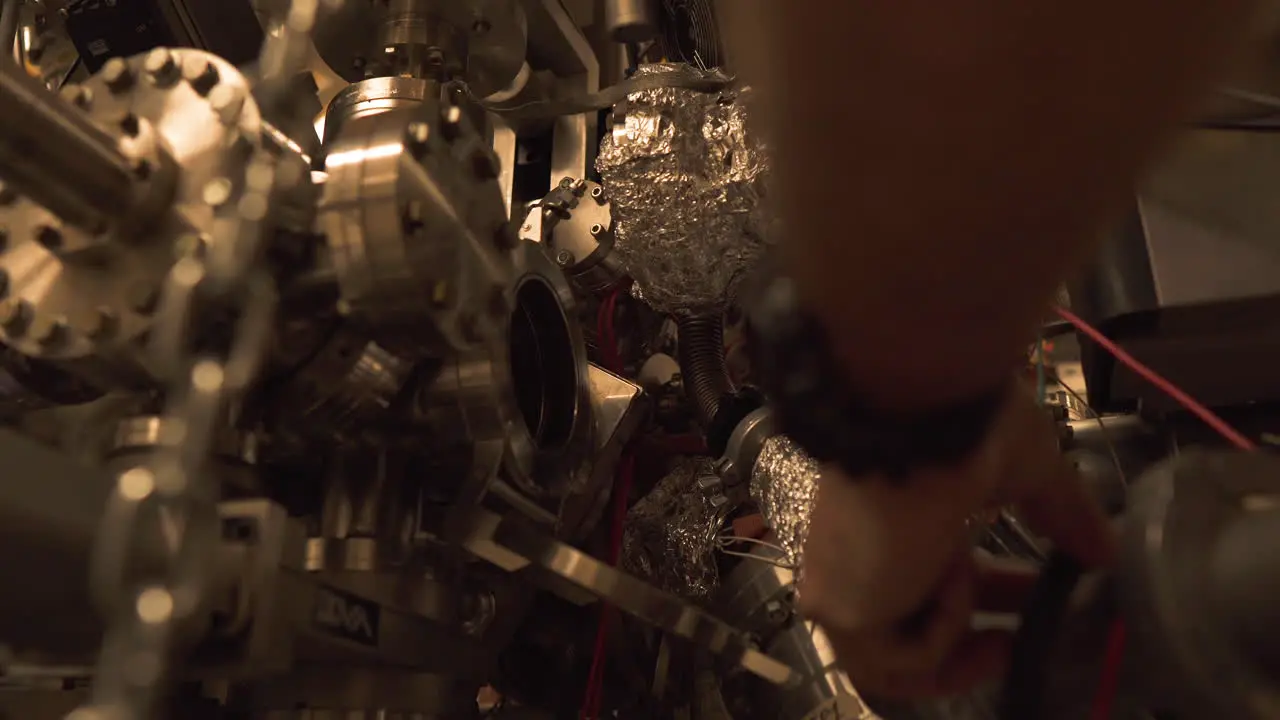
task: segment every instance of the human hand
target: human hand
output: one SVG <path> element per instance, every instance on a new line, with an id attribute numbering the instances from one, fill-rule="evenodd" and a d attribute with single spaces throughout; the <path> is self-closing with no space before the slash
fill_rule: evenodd
<path id="1" fill-rule="evenodd" d="M 974 611 L 1018 612 L 1035 579 L 1034 573 L 974 555 L 967 519 L 988 508 L 1014 503 L 1035 530 L 1088 566 L 1103 565 L 1110 561 L 1114 542 L 1103 513 L 1083 489 L 1073 468 L 1060 456 L 1051 420 L 1026 393 L 1014 392 L 981 448 L 967 461 L 955 467 L 920 471 L 896 487 L 878 478 L 849 479 L 833 468 L 824 468 L 804 554 L 804 573 L 799 595 L 802 610 L 824 627 L 846 671 L 860 691 L 886 700 L 958 694 L 999 675 L 1005 668 L 1011 636 L 1008 631 L 973 631 L 971 621 Z"/>

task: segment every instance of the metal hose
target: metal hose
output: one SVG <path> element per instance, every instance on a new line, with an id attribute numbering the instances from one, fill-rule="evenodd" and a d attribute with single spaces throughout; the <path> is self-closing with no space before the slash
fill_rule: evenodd
<path id="1" fill-rule="evenodd" d="M 678 325 L 679 361 L 685 392 L 694 406 L 697 420 L 704 428 L 709 426 L 716 416 L 722 397 L 733 391 L 733 384 L 727 372 L 722 320 L 718 317 L 699 316 L 680 319 Z"/>

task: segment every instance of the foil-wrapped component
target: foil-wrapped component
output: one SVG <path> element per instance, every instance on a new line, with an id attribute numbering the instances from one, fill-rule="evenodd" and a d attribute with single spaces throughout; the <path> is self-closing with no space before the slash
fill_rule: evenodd
<path id="1" fill-rule="evenodd" d="M 655 485 L 652 491 L 633 506 L 628 514 L 622 549 L 622 565 L 624 569 L 669 592 L 688 599 L 707 598 L 719 585 L 716 552 L 718 534 L 729 509 L 728 502 L 717 502 L 718 491 L 703 486 L 719 488 L 719 480 L 709 460 L 698 458 L 684 461 Z"/>
<path id="2" fill-rule="evenodd" d="M 635 282 L 635 293 L 660 312 L 681 315 L 716 315 L 734 298 L 741 277 L 756 264 L 766 248 L 768 219 L 761 202 L 767 171 L 766 151 L 759 138 L 748 132 L 746 103 L 749 89 L 710 93 L 671 87 L 636 91 L 615 109 L 614 130 L 602 141 L 596 165 L 612 204 L 617 253 Z M 636 74 L 704 73 L 687 65 L 659 64 L 642 66 Z"/>
<path id="3" fill-rule="evenodd" d="M 795 567 L 800 567 L 805 542 L 809 529 L 811 515 L 817 499 L 818 464 L 786 435 L 774 435 L 766 440 L 751 473 L 750 491 L 762 514 L 786 554 L 788 563 Z"/>

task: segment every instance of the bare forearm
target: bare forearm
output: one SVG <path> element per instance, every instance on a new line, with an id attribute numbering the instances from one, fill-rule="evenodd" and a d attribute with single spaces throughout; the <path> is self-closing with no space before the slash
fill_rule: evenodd
<path id="1" fill-rule="evenodd" d="M 942 396 L 967 394 L 1007 372 L 1059 282 L 1086 251 L 1100 223 L 1125 202 L 1137 174 L 1218 69 L 1254 3 L 1247 0 L 976 0 L 969 2 L 859 0 L 798 3 L 742 2 L 739 11 L 760 13 L 752 44 L 768 62 L 747 68 L 765 86 L 779 170 L 788 260 L 808 302 L 824 317 L 853 376 L 888 405 L 935 403 Z"/>

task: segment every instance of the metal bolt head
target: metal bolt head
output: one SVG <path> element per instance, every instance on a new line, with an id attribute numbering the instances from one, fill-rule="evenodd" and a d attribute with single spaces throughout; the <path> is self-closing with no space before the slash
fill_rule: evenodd
<path id="1" fill-rule="evenodd" d="M 416 158 L 426 152 L 431 133 L 430 125 L 425 122 L 410 122 L 406 129 L 406 136 L 405 141 L 406 147 Z"/>
<path id="2" fill-rule="evenodd" d="M 113 93 L 123 93 L 132 87 L 135 79 L 132 71 L 125 59 L 117 58 L 111 58 L 102 68 L 100 73 L 108 88 Z"/>
<path id="3" fill-rule="evenodd" d="M 239 118 L 245 103 L 245 97 L 240 88 L 230 84 L 220 84 L 213 88 L 208 95 L 210 105 L 223 125 L 232 126 Z"/>
<path id="4" fill-rule="evenodd" d="M 31 317 L 31 307 L 26 301 L 19 298 L 10 298 L 0 303 L 0 324 L 11 336 L 20 337 L 24 334 Z"/>
<path id="5" fill-rule="evenodd" d="M 193 54 L 185 58 L 182 65 L 182 76 L 199 95 L 206 95 L 218 84 L 220 77 L 217 67 L 205 57 Z"/>
<path id="6" fill-rule="evenodd" d="M 462 111 L 459 107 L 451 105 L 442 111 L 441 118 L 441 130 L 446 140 L 453 141 L 461 134 Z"/>
<path id="7" fill-rule="evenodd" d="M 150 314 L 156 307 L 159 297 L 158 289 L 152 284 L 145 281 L 139 281 L 132 284 L 126 291 L 127 299 L 130 307 L 139 314 Z"/>
<path id="8" fill-rule="evenodd" d="M 205 203 L 213 207 L 218 207 L 226 203 L 230 198 L 233 188 L 232 182 L 228 178 L 222 177 L 212 179 L 206 183 L 202 191 L 202 198 Z"/>
<path id="9" fill-rule="evenodd" d="M 178 67 L 172 53 L 166 48 L 156 48 L 147 55 L 144 61 L 144 69 L 155 84 L 163 86 L 172 83 L 178 76 Z"/>
<path id="10" fill-rule="evenodd" d="M 67 322 L 65 317 L 58 315 L 41 315 L 32 323 L 30 332 L 33 339 L 45 347 L 52 347 L 59 344 L 66 339 Z"/>
<path id="11" fill-rule="evenodd" d="M 604 230 L 603 226 L 599 224 L 593 224 L 590 229 L 591 235 L 596 236 L 600 235 Z"/>
<path id="12" fill-rule="evenodd" d="M 590 192 L 590 196 L 594 199 L 599 203 L 603 203 L 604 199 L 604 192 L 602 186 L 594 186 Z"/>
<path id="13" fill-rule="evenodd" d="M 555 259 L 558 265 L 563 268 L 567 268 L 573 265 L 575 261 L 574 255 L 570 250 L 565 249 L 557 252 Z"/>
<path id="14" fill-rule="evenodd" d="M 61 97 L 82 110 L 88 110 L 92 106 L 93 94 L 91 89 L 79 84 L 69 84 L 60 90 Z"/>

